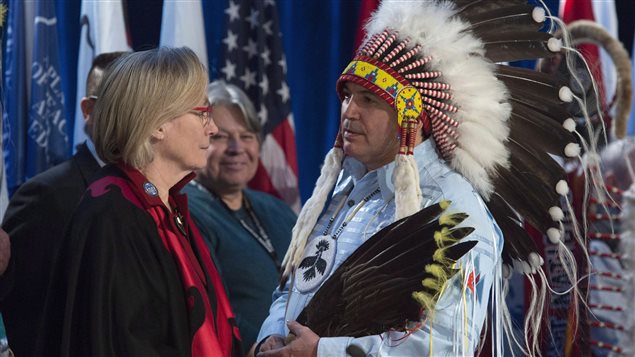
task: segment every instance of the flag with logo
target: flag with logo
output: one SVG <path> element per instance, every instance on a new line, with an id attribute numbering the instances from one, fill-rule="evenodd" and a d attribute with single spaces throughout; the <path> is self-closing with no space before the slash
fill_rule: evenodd
<path id="1" fill-rule="evenodd" d="M 7 104 L 3 118 L 4 132 L 3 140 L 8 186 L 11 193 L 27 179 L 59 163 L 68 157 L 70 145 L 68 124 L 65 116 L 58 48 L 57 20 L 54 2 L 48 1 L 27 2 L 18 0 L 12 0 L 9 5 L 9 20 L 7 32 L 5 71 L 5 100 Z"/>
<path id="2" fill-rule="evenodd" d="M 31 95 L 27 133 L 27 150 L 26 171 L 27 177 L 33 176 L 65 160 L 68 156 L 70 146 L 69 129 L 64 109 L 64 96 L 60 74 L 60 64 L 58 52 L 57 18 L 55 12 L 55 3 L 48 1 L 40 1 L 35 4 L 33 58 L 31 64 Z"/>
<path id="3" fill-rule="evenodd" d="M 201 0 L 182 1 L 172 0 L 164 0 L 163 7 L 160 41 L 160 46 L 178 47 L 187 46 L 195 52 L 203 64 L 208 68 L 208 62 L 204 22 Z"/>
<path id="4" fill-rule="evenodd" d="M 86 96 L 86 80 L 94 58 L 101 53 L 121 51 L 130 51 L 126 27 L 124 20 L 122 2 L 118 0 L 101 1 L 87 0 L 82 0 L 80 18 L 81 31 L 78 60 L 77 83 L 77 92 L 75 106 L 75 116 L 73 132 L 73 142 L 75 146 L 85 141 L 87 137 L 84 131 L 84 120 L 80 105 L 82 97 Z"/>
<path id="5" fill-rule="evenodd" d="M 231 0 L 226 11 L 227 32 L 223 42 L 219 72 L 222 79 L 243 89 L 254 103 L 263 128 L 263 141 L 259 166 L 256 175 L 249 184 L 251 188 L 269 193 L 280 198 L 297 212 L 301 206 L 298 185 L 298 168 L 296 154 L 294 121 L 291 110 L 290 93 L 286 78 L 287 73 L 285 56 L 283 50 L 275 0 Z"/>
<path id="6" fill-rule="evenodd" d="M 27 87 L 26 83 L 27 71 L 26 49 L 28 45 L 25 40 L 25 8 L 28 4 L 19 0 L 10 0 L 8 4 L 8 14 L 6 34 L 7 38 L 3 61 L 3 97 L 5 105 L 3 112 L 3 155 L 5 166 L 5 173 L 8 187 L 11 192 L 24 181 L 25 172 L 24 167 L 26 140 L 24 134 L 28 118 L 27 103 Z"/>

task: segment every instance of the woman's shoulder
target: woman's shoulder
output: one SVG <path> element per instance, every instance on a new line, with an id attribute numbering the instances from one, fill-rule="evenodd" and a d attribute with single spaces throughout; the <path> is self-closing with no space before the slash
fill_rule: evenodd
<path id="1" fill-rule="evenodd" d="M 100 175 L 89 187 L 85 192 L 76 209 L 71 220 L 71 226 L 80 227 L 84 230 L 89 230 L 93 235 L 103 231 L 118 231 L 122 233 L 139 229 L 146 226 L 142 223 L 152 224 L 152 219 L 143 207 L 133 190 L 129 180 L 115 173 L 111 175 Z"/>

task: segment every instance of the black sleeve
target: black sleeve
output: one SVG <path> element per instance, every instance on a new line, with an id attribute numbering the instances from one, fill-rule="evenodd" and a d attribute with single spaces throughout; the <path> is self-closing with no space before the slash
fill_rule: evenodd
<path id="1" fill-rule="evenodd" d="M 15 271 L 15 266 L 14 259 L 10 258 L 8 266 L 6 270 L 2 276 L 0 276 L 0 302 L 7 296 L 9 292 L 12 288 L 14 283 Z M 0 312 L 2 308 L 0 303 Z"/>
<path id="2" fill-rule="evenodd" d="M 12 197 L 3 222 L 3 229 L 9 234 L 11 242 L 11 254 L 10 267 L 0 281 L 0 308 L 8 337 L 14 350 L 18 354 L 30 355 L 33 348 L 37 330 L 33 327 L 39 325 L 43 315 L 43 309 L 55 256 L 62 238 L 64 229 L 78 200 L 76 192 L 71 192 L 65 187 L 57 188 L 37 179 L 32 179 L 20 187 Z"/>
<path id="3" fill-rule="evenodd" d="M 37 296 L 44 294 L 49 276 L 45 272 L 49 272 L 54 259 L 54 253 L 59 246 L 67 224 L 77 203 L 80 189 L 75 187 L 53 187 L 46 183 L 34 179 L 25 183 L 15 192 L 10 201 L 2 226 L 9 235 L 11 240 L 11 257 L 14 267 L 13 272 L 20 275 L 20 280 L 30 281 L 31 289 L 35 289 L 32 295 Z M 10 288 L 1 285 L 0 290 L 10 290 Z"/>

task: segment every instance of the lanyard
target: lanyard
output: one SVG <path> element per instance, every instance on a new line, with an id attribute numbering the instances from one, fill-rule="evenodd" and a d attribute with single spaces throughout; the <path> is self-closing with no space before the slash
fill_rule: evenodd
<path id="1" fill-rule="evenodd" d="M 278 260 L 277 253 L 272 243 L 261 222 L 258 218 L 253 209 L 251 204 L 247 198 L 246 194 L 243 191 L 243 204 L 251 220 L 258 231 L 257 233 L 244 219 L 237 217 L 235 211 L 229 208 L 219 195 L 208 189 L 198 182 L 192 180 L 192 182 L 197 189 L 211 193 L 214 198 L 218 199 L 221 204 L 231 216 L 238 220 L 242 227 L 266 250 L 276 266 L 279 273 L 281 270 L 281 265 Z"/>
<path id="2" fill-rule="evenodd" d="M 238 219 L 244 229 L 248 231 L 252 237 L 254 237 L 259 244 L 266 250 L 276 265 L 277 270 L 280 271 L 281 270 L 281 266 L 278 260 L 276 252 L 272 242 L 254 211 L 249 200 L 247 198 L 243 192 L 243 205 L 248 213 L 250 218 L 255 226 L 259 232 L 254 231 L 250 225 L 242 218 Z M 223 204 L 223 206 L 233 214 L 234 214 L 224 202 L 219 198 Z"/>

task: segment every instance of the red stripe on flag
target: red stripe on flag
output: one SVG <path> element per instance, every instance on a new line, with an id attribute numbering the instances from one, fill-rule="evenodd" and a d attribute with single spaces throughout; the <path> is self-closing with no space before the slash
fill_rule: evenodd
<path id="1" fill-rule="evenodd" d="M 282 200 L 282 198 L 272 183 L 267 171 L 264 167 L 261 160 L 259 161 L 257 170 L 255 176 L 249 181 L 248 186 L 252 189 L 268 193 Z"/>
<path id="2" fill-rule="evenodd" d="M 285 120 L 273 130 L 271 134 L 278 143 L 284 152 L 287 165 L 291 167 L 292 171 L 298 176 L 298 168 L 297 159 L 295 138 L 295 134 L 293 129 L 290 124 L 290 119 L 288 116 L 286 120 Z"/>
<path id="3" fill-rule="evenodd" d="M 286 202 L 293 210 L 298 211 L 300 207 L 300 198 L 298 186 L 298 170 L 294 131 L 291 123 L 292 117 L 290 114 L 289 117 L 280 123 L 265 139 L 262 150 L 261 157 L 256 174 L 249 184 L 250 188 L 265 192 L 275 196 Z M 266 155 L 262 154 L 267 151 Z"/>

